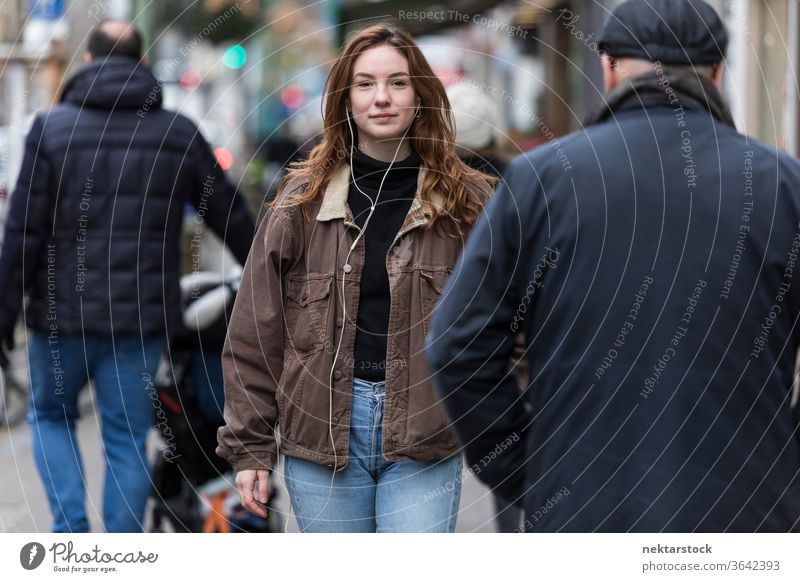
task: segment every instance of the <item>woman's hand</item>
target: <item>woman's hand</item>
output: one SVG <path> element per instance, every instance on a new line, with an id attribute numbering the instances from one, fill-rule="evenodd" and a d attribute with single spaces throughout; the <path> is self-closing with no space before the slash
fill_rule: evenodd
<path id="1" fill-rule="evenodd" d="M 268 498 L 268 483 L 269 471 L 263 470 L 242 470 L 237 473 L 235 481 L 239 492 L 242 505 L 250 512 L 263 518 L 267 518 L 267 512 L 266 505 Z M 254 491 L 257 482 L 258 488 L 257 497 L 254 497 Z"/>

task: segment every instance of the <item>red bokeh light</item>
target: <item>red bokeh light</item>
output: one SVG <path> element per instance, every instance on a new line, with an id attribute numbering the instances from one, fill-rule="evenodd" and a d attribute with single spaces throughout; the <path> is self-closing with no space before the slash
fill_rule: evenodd
<path id="1" fill-rule="evenodd" d="M 290 84 L 281 93 L 281 101 L 288 109 L 295 109 L 301 106 L 305 100 L 305 92 L 298 84 Z"/>
<path id="2" fill-rule="evenodd" d="M 195 90 L 202 82 L 202 76 L 196 69 L 190 68 L 185 71 L 181 76 L 179 82 L 181 88 L 187 91 Z"/>
<path id="3" fill-rule="evenodd" d="M 233 165 L 233 156 L 231 152 L 227 149 L 223 147 L 218 147 L 214 149 L 214 154 L 216 158 L 217 162 L 222 169 L 226 171 Z"/>

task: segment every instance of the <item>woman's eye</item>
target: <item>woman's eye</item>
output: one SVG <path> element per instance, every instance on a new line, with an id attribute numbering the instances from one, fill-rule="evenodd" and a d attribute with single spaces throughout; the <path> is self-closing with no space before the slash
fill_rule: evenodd
<path id="1" fill-rule="evenodd" d="M 370 87 L 372 83 L 369 81 L 362 81 L 357 84 L 357 87 L 364 88 Z"/>
<path id="2" fill-rule="evenodd" d="M 406 82 L 402 80 L 397 80 L 393 82 L 393 85 L 398 87 L 402 87 L 406 86 Z"/>

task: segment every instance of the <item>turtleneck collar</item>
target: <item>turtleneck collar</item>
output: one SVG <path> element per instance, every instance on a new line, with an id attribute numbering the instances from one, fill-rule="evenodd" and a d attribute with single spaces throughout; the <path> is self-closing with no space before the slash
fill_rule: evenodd
<path id="1" fill-rule="evenodd" d="M 384 187 L 394 188 L 392 186 L 412 181 L 416 183 L 418 174 L 421 164 L 421 159 L 417 153 L 413 151 L 407 158 L 397 161 L 393 164 L 375 159 L 354 148 L 352 162 L 353 173 L 359 185 L 363 188 L 372 188 L 377 189 L 386 171 L 392 166 L 391 170 L 385 181 Z"/>

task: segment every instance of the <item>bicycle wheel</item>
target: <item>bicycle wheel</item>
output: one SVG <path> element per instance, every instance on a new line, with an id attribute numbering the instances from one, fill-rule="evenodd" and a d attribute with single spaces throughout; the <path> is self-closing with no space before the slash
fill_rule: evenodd
<path id="1" fill-rule="evenodd" d="M 4 369 L 0 375 L 0 426 L 4 426 L 13 427 L 22 421 L 26 416 L 28 405 L 28 390 L 9 373 Z"/>

